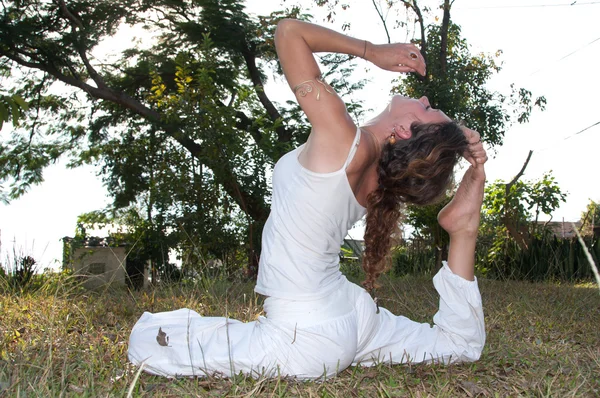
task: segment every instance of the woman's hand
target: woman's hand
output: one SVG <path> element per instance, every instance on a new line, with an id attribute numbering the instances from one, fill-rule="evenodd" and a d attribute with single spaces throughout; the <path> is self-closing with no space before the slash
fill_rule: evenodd
<path id="1" fill-rule="evenodd" d="M 479 165 L 483 165 L 488 159 L 486 152 L 481 141 L 480 134 L 476 131 L 463 126 L 462 129 L 468 142 L 468 147 L 467 151 L 462 155 L 475 169 Z"/>
<path id="2" fill-rule="evenodd" d="M 377 45 L 367 42 L 367 47 L 365 53 L 365 59 L 369 61 L 382 69 L 397 72 L 407 73 L 410 72 L 416 72 L 424 76 L 426 72 L 426 67 L 424 59 L 419 50 L 414 44 L 397 43 Z"/>

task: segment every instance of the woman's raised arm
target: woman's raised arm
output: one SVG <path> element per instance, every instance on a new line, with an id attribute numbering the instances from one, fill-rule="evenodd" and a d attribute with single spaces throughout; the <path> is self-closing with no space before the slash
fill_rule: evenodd
<path id="1" fill-rule="evenodd" d="M 352 121 L 347 114 L 345 104 L 333 90 L 321 77 L 321 73 L 313 55 L 316 52 L 331 52 L 363 56 L 365 47 L 369 43 L 365 41 L 352 38 L 320 26 L 295 20 L 286 19 L 279 22 L 275 36 L 275 43 L 277 52 L 284 74 L 300 105 L 313 127 L 313 131 L 317 133 L 321 130 L 331 131 L 333 126 L 340 126 L 340 123 L 352 125 Z M 336 129 L 332 131 L 334 135 Z"/>
<path id="2" fill-rule="evenodd" d="M 279 22 L 275 36 L 276 49 L 284 74 L 300 105 L 313 127 L 312 144 L 320 148 L 332 148 L 340 153 L 320 153 L 320 158 L 325 155 L 335 158 L 344 158 L 354 135 L 356 127 L 348 114 L 344 103 L 334 91 L 321 77 L 321 73 L 312 53 L 329 52 L 353 55 L 370 61 L 381 68 L 397 72 L 412 72 L 425 73 L 425 64 L 419 51 L 413 44 L 399 44 L 375 45 L 365 40 L 359 40 L 320 26 L 296 20 L 286 19 Z M 347 142 L 348 146 L 339 144 Z"/>

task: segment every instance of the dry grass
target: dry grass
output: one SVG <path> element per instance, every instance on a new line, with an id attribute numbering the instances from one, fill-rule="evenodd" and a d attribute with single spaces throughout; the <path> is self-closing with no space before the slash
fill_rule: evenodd
<path id="1" fill-rule="evenodd" d="M 84 397 L 125 396 L 132 386 L 132 396 L 322 397 L 469 396 L 600 396 L 600 296 L 592 284 L 583 285 L 515 282 L 480 281 L 486 314 L 488 341 L 481 360 L 475 363 L 446 366 L 435 365 L 395 366 L 380 365 L 375 368 L 349 368 L 336 377 L 323 383 L 299 382 L 292 379 L 253 379 L 238 377 L 232 380 L 204 379 L 188 379 L 170 380 L 142 373 L 137 379 L 137 369 L 127 363 L 126 354 L 129 331 L 144 310 L 155 312 L 185 307 L 193 308 L 203 315 L 224 315 L 226 306 L 231 317 L 247 321 L 254 319 L 261 312 L 260 299 L 252 293 L 252 284 L 213 283 L 209 287 L 189 286 L 171 287 L 132 293 L 125 291 L 86 292 L 63 280 L 48 282 L 43 289 L 28 295 L 7 293 L 0 297 L 0 395 L 23 397 L 40 396 L 79 396 Z M 420 321 L 430 321 L 437 308 L 437 297 L 430 280 L 413 278 L 389 278 L 381 295 L 382 306 Z"/>

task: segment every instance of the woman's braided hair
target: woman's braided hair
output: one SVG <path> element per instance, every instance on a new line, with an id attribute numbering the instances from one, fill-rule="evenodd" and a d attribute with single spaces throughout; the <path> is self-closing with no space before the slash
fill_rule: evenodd
<path id="1" fill-rule="evenodd" d="M 379 186 L 367 197 L 367 210 L 363 264 L 366 275 L 363 285 L 368 291 L 376 288 L 376 279 L 388 268 L 390 248 L 393 238 L 397 230 L 403 204 L 429 205 L 438 200 L 452 181 L 454 167 L 460 156 L 468 149 L 468 143 L 460 127 L 454 122 L 436 124 L 428 124 L 412 123 L 411 128 L 411 139 L 399 140 L 393 144 L 388 143 L 384 144 L 378 167 Z"/>

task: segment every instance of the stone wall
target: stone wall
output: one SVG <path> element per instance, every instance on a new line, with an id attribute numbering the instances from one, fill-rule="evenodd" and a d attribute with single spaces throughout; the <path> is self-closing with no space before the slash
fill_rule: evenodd
<path id="1" fill-rule="evenodd" d="M 89 247 L 85 248 L 77 248 L 74 253 L 72 258 L 73 264 L 73 272 L 83 278 L 85 287 L 89 289 L 93 289 L 109 285 L 120 286 L 125 285 L 126 271 L 126 254 L 125 247 Z"/>

